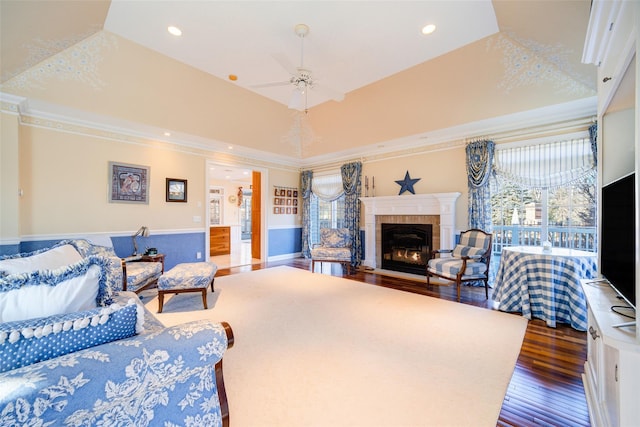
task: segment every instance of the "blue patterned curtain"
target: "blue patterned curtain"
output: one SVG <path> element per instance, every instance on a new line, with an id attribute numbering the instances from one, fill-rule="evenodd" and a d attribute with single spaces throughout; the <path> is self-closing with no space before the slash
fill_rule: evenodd
<path id="1" fill-rule="evenodd" d="M 361 263 L 360 215 L 360 203 L 359 199 L 361 195 L 361 180 L 362 162 L 353 162 L 341 165 L 341 173 L 345 198 L 345 222 L 346 226 L 350 231 L 352 241 L 351 256 L 351 266 L 358 267 Z"/>
<path id="2" fill-rule="evenodd" d="M 310 258 L 310 243 L 309 239 L 310 231 L 310 211 L 311 193 L 313 172 L 309 170 L 301 172 L 301 185 L 302 207 L 302 235 L 301 239 L 302 249 L 302 253 L 305 258 Z"/>
<path id="3" fill-rule="evenodd" d="M 468 177 L 468 208 L 469 224 L 470 228 L 478 228 L 490 233 L 492 229 L 489 178 L 492 172 L 492 168 L 495 145 L 493 141 L 487 140 L 479 140 L 468 143 L 466 147 L 466 162 Z"/>
<path id="4" fill-rule="evenodd" d="M 593 155 L 594 165 L 597 166 L 597 135 L 598 127 L 597 123 L 594 123 L 593 125 L 589 127 L 589 131 L 591 147 Z"/>

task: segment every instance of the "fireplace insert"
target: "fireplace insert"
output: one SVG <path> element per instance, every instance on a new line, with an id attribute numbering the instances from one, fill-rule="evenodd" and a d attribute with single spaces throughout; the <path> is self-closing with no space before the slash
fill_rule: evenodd
<path id="1" fill-rule="evenodd" d="M 432 224 L 391 224 L 383 223 L 381 226 L 381 264 L 382 269 L 404 272 L 415 274 L 424 275 L 428 258 L 432 245 Z"/>

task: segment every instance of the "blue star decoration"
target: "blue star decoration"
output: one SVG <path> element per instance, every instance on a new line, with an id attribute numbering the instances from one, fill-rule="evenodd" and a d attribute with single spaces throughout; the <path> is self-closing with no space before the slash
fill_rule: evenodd
<path id="1" fill-rule="evenodd" d="M 415 194 L 415 192 L 413 186 L 416 182 L 418 182 L 421 178 L 414 179 L 410 178 L 409 172 L 407 170 L 404 180 L 396 180 L 395 182 L 402 187 L 401 188 L 399 194 L 399 195 L 403 194 L 405 191 L 409 191 L 413 194 Z"/>

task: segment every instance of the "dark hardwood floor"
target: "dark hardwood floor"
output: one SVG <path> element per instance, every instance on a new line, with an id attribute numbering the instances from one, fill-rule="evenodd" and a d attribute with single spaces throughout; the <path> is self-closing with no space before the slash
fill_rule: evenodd
<path id="1" fill-rule="evenodd" d="M 587 332 L 579 332 L 566 325 L 560 325 L 556 328 L 548 328 L 542 320 L 532 320 L 528 325 L 519 357 L 505 398 L 497 425 L 501 427 L 516 426 L 577 426 L 590 426 L 588 410 L 581 376 L 586 358 Z M 453 301 L 456 299 L 455 287 L 434 285 L 428 286 L 424 283 L 407 279 L 384 276 L 363 271 L 358 271 L 351 275 L 344 275 L 339 265 L 335 264 L 331 268 L 331 274 L 371 284 Z M 282 265 L 309 270 L 310 260 L 298 258 L 289 260 L 222 269 L 218 270 L 217 276 L 221 276 Z M 476 288 L 464 286 L 462 290 L 461 303 L 490 309 L 490 302 L 485 299 L 484 288 Z M 464 410 L 464 402 L 460 402 L 461 410 Z"/>

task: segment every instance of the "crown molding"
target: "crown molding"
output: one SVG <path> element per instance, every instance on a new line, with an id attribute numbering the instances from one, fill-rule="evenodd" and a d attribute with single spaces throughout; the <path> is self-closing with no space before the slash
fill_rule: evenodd
<path id="1" fill-rule="evenodd" d="M 302 168 L 307 169 L 358 159 L 368 162 L 383 160 L 393 157 L 405 157 L 423 153 L 457 148 L 465 145 L 468 140 L 482 138 L 491 139 L 498 142 L 516 137 L 525 138 L 534 138 L 545 132 L 567 129 L 573 130 L 576 126 L 588 126 L 595 121 L 597 114 L 597 95 L 569 102 L 506 115 L 418 134 L 356 148 L 300 160 Z"/>
<path id="2" fill-rule="evenodd" d="M 360 159 L 369 162 L 461 147 L 470 139 L 485 138 L 496 140 L 516 137 L 532 137 L 550 129 L 558 130 L 579 125 L 585 126 L 594 120 L 597 113 L 597 96 L 589 97 L 569 102 L 506 115 L 408 136 L 400 138 L 303 159 L 280 155 L 233 144 L 233 150 L 229 150 L 229 143 L 188 134 L 172 132 L 171 138 L 164 136 L 166 130 L 120 119 L 75 110 L 61 106 L 0 92 L 0 107 L 3 112 L 19 115 L 22 124 L 136 144 L 165 143 L 169 149 L 191 152 L 195 151 L 204 156 L 215 156 L 217 162 L 224 161 L 266 167 L 308 169 Z"/>

